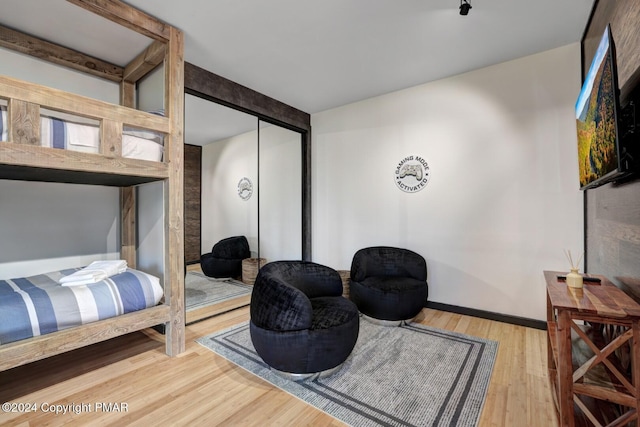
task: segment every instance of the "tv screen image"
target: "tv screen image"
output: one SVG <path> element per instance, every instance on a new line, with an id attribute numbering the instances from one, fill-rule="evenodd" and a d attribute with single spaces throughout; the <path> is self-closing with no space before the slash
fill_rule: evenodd
<path id="1" fill-rule="evenodd" d="M 617 82 L 610 28 L 607 26 L 585 79 L 575 107 L 578 143 L 578 153 L 580 188 L 584 189 L 606 181 L 619 172 L 617 114 Z"/>

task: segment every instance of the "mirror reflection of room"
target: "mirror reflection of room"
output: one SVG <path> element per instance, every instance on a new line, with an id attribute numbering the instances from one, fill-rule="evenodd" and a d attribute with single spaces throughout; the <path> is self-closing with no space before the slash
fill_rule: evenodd
<path id="1" fill-rule="evenodd" d="M 251 287 L 242 281 L 241 258 L 234 262 L 233 257 L 258 258 L 258 198 L 255 193 L 255 185 L 258 178 L 257 117 L 187 94 L 185 98 L 185 262 L 187 269 L 185 280 L 185 302 L 187 323 L 199 320 L 249 304 Z M 206 260 L 203 267 L 201 259 Z"/>
<path id="2" fill-rule="evenodd" d="M 302 259 L 302 134 L 262 120 L 255 116 L 187 93 L 185 100 L 185 260 L 186 267 L 185 290 L 187 324 L 249 304 L 252 286 L 260 268 L 269 261 Z"/>
<path id="3" fill-rule="evenodd" d="M 259 139 L 259 213 L 260 257 L 266 261 L 272 260 L 302 260 L 302 217 L 301 213 L 302 199 L 302 181 L 301 177 L 302 163 L 302 153 L 301 134 L 297 132 L 275 125 L 260 120 Z"/>

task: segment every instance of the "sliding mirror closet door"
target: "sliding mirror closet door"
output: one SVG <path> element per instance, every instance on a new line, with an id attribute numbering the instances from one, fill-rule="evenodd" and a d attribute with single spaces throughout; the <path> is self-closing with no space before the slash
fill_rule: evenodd
<path id="1" fill-rule="evenodd" d="M 302 135 L 297 132 L 275 125 L 260 121 L 259 130 L 259 228 L 260 256 L 268 261 L 283 260 L 302 260 Z"/>
<path id="2" fill-rule="evenodd" d="M 258 256 L 258 199 L 256 190 L 258 178 L 258 121 L 255 117 L 195 96 L 187 94 L 185 98 L 185 144 L 201 147 L 200 178 L 200 241 L 198 249 L 201 255 L 211 252 L 213 245 L 223 239 L 236 236 L 245 236 L 249 244 L 251 256 Z M 188 275 L 186 282 L 186 299 L 187 323 L 216 314 L 222 306 L 226 311 L 234 302 L 222 295 L 213 295 L 195 285 L 190 289 L 193 277 L 189 276 L 193 268 L 187 267 Z M 185 200 L 185 222 L 196 216 L 188 211 L 196 206 Z M 189 182 L 186 175 L 190 173 L 185 163 L 185 183 Z M 190 193 L 190 189 L 185 187 L 185 198 Z M 185 223 L 185 229 L 190 228 L 189 224 Z M 209 277 L 209 283 L 215 278 Z M 239 305 L 248 304 L 248 300 Z M 202 283 L 207 284 L 207 278 Z M 223 288 L 220 292 L 226 292 Z"/>
<path id="3" fill-rule="evenodd" d="M 206 105 L 206 112 L 201 110 L 201 135 L 199 140 L 202 144 L 202 183 L 201 206 L 202 218 L 201 245 L 203 253 L 210 252 L 213 245 L 220 240 L 229 237 L 243 235 L 247 238 L 251 251 L 257 254 L 258 246 L 258 203 L 254 187 L 258 177 L 257 140 L 257 119 L 250 115 L 211 102 L 187 95 L 198 100 L 198 103 Z M 190 141 L 188 119 L 186 119 L 185 140 Z"/>

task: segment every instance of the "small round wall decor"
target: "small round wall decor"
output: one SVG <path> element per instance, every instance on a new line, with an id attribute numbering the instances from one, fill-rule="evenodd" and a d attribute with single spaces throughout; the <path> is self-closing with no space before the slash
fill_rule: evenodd
<path id="1" fill-rule="evenodd" d="M 419 156 L 410 155 L 404 158 L 397 164 L 394 176 L 395 182 L 399 189 L 405 192 L 414 193 L 423 189 L 428 183 L 430 176 L 430 169 L 426 160 Z"/>
<path id="2" fill-rule="evenodd" d="M 237 188 L 238 194 L 241 199 L 245 201 L 249 200 L 251 198 L 253 191 L 253 185 L 250 179 L 246 177 L 242 177 L 238 183 Z"/>

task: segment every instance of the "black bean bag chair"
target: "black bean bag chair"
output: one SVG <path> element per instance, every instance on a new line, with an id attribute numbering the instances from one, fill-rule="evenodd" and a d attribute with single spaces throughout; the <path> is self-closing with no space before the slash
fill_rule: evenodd
<path id="1" fill-rule="evenodd" d="M 265 363 L 278 372 L 292 379 L 308 379 L 331 374 L 336 371 L 352 352 L 359 334 L 359 314 L 356 306 L 349 300 L 341 296 L 343 291 L 341 278 L 335 269 L 307 261 L 275 261 L 267 264 L 260 269 L 253 288 L 250 307 L 250 333 L 254 347 Z"/>
<path id="2" fill-rule="evenodd" d="M 349 297 L 357 306 L 360 312 L 370 318 L 391 322 L 397 324 L 413 319 L 426 304 L 428 295 L 427 273 L 426 260 L 420 255 L 408 249 L 381 246 L 361 249 L 355 253 L 351 264 Z"/>
<path id="3" fill-rule="evenodd" d="M 242 260 L 251 256 L 248 242 L 245 236 L 235 236 L 227 238 L 221 240 L 214 245 L 211 252 L 202 255 L 200 260 L 203 273 L 209 277 L 220 278 L 239 278 L 242 274 Z"/>

